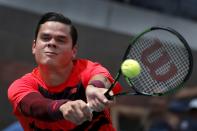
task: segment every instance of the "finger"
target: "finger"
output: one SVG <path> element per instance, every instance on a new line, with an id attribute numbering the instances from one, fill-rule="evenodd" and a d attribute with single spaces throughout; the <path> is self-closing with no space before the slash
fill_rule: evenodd
<path id="1" fill-rule="evenodd" d="M 105 106 L 110 106 L 115 103 L 114 102 L 113 100 L 112 100 L 104 99 Z"/>
<path id="2" fill-rule="evenodd" d="M 92 115 L 93 110 L 89 105 L 89 103 L 87 103 L 87 104 L 83 109 L 83 111 L 85 115 L 87 120 L 91 121 L 93 116 L 93 113 Z"/>
<path id="3" fill-rule="evenodd" d="M 99 112 L 103 110 L 105 108 L 105 104 L 104 104 L 97 99 L 95 99 L 92 103 L 92 107 L 94 110 L 95 111 Z"/>
<path id="4" fill-rule="evenodd" d="M 95 111 L 93 107 L 93 103 L 92 105 L 93 101 L 89 101 L 87 104 L 88 110 L 92 113 L 94 111 Z"/>
<path id="5" fill-rule="evenodd" d="M 114 95 L 113 91 L 110 91 L 109 93 L 112 97 Z"/>
<path id="6" fill-rule="evenodd" d="M 109 106 L 113 104 L 114 103 L 113 99 L 107 99 L 107 98 L 102 101 L 104 102 L 106 106 Z M 110 96 L 113 96 L 113 92 L 111 90 L 109 93 Z"/>
<path id="7" fill-rule="evenodd" d="M 75 117 L 77 117 L 79 125 L 81 123 L 82 123 L 87 120 L 91 121 L 92 119 L 92 115 L 93 117 L 92 113 L 89 108 L 85 102 L 81 102 L 83 103 L 79 103 L 79 106 L 76 106 L 75 109 Z"/>
<path id="8" fill-rule="evenodd" d="M 73 109 L 69 102 L 67 104 L 70 106 L 62 106 L 61 110 L 63 114 L 64 118 L 65 119 L 70 121 L 76 124 L 77 124 L 75 116 L 73 116 Z"/>
<path id="9" fill-rule="evenodd" d="M 94 111 L 90 105 L 90 103 L 87 103 L 88 109 L 91 113 Z"/>
<path id="10" fill-rule="evenodd" d="M 78 125 L 78 121 L 76 117 L 72 114 L 70 114 L 67 116 L 67 120 L 71 121 L 72 122 L 77 125 Z"/>
<path id="11" fill-rule="evenodd" d="M 112 100 L 104 99 L 103 102 L 99 101 L 100 103 L 100 105 L 99 105 L 102 110 L 104 110 L 104 108 L 108 108 L 112 106 L 114 103 L 114 101 Z"/>
<path id="12" fill-rule="evenodd" d="M 69 115 L 69 118 L 77 125 L 81 124 L 81 116 L 82 118 L 80 111 L 76 108 L 75 107 L 75 106 L 72 107 L 72 111 Z"/>
<path id="13" fill-rule="evenodd" d="M 74 115 L 76 119 L 77 117 L 77 121 L 78 125 L 83 123 L 84 121 L 88 120 L 87 115 L 86 116 L 84 112 L 81 108 L 77 108 L 79 109 L 76 109 L 75 115 Z"/>
<path id="14" fill-rule="evenodd" d="M 108 99 L 103 95 L 105 94 L 97 94 L 97 95 L 96 99 L 100 102 L 98 103 L 101 103 L 105 105 L 108 101 Z"/>

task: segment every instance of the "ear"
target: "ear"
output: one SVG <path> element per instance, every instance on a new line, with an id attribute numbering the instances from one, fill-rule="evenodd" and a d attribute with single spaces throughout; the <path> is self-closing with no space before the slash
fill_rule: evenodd
<path id="1" fill-rule="evenodd" d="M 35 54 L 36 40 L 33 40 L 32 47 L 32 54 Z"/>
<path id="2" fill-rule="evenodd" d="M 77 44 L 73 47 L 72 52 L 73 50 L 73 59 L 75 59 L 77 55 L 77 52 L 78 48 Z"/>

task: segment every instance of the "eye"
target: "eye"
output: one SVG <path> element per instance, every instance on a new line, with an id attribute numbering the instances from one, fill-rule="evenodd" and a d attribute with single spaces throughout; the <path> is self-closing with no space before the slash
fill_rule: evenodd
<path id="1" fill-rule="evenodd" d="M 67 42 L 67 38 L 64 36 L 58 36 L 57 38 L 56 36 L 56 41 L 61 44 L 65 44 Z"/>
<path id="2" fill-rule="evenodd" d="M 45 35 L 41 35 L 41 37 L 40 37 L 42 41 L 43 41 L 45 42 L 50 41 L 51 37 L 50 35 L 44 34 Z"/>
<path id="3" fill-rule="evenodd" d="M 65 43 L 66 42 L 65 39 L 61 38 L 59 38 L 58 37 L 57 42 L 61 43 Z"/>

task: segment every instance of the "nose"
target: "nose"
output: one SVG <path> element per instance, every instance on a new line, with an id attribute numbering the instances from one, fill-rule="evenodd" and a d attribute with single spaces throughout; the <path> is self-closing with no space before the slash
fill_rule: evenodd
<path id="1" fill-rule="evenodd" d="M 47 44 L 47 47 L 50 48 L 57 48 L 57 45 L 50 42 L 50 43 Z"/>

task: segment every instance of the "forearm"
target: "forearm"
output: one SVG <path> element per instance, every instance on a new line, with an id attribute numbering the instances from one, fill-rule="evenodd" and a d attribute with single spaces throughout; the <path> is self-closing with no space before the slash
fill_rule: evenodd
<path id="1" fill-rule="evenodd" d="M 105 76 L 101 74 L 99 74 L 94 76 L 89 80 L 88 85 L 91 85 L 95 87 L 102 88 L 108 88 L 106 89 L 110 88 L 110 87 L 114 80 L 113 78 L 109 76 Z M 116 94 L 120 92 L 122 89 L 121 85 L 117 82 L 115 85 L 115 86 L 110 93 L 112 96 L 112 94 Z"/>
<path id="2" fill-rule="evenodd" d="M 28 116 L 42 120 L 53 121 L 63 119 L 63 116 L 59 109 L 60 106 L 68 101 L 69 100 L 53 100 L 45 98 L 40 94 L 38 93 L 31 93 L 27 95 L 20 101 L 18 108 L 24 115 Z"/>
<path id="3" fill-rule="evenodd" d="M 88 84 L 91 85 L 95 86 L 93 87 L 105 88 L 109 88 L 109 87 L 111 84 L 109 80 L 104 76 L 100 74 L 101 75 L 96 75 L 92 77 Z"/>

